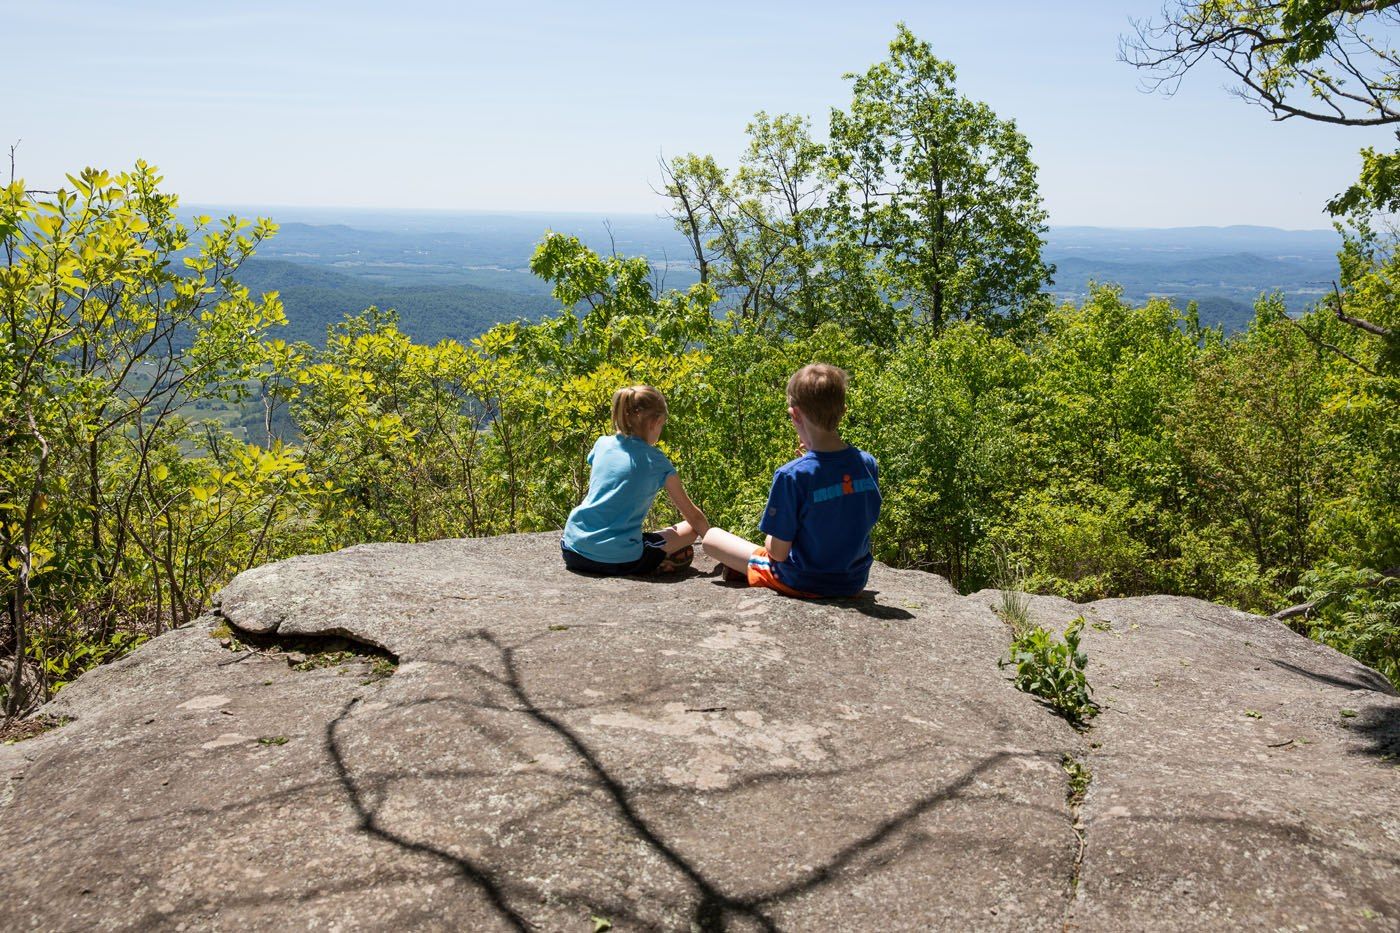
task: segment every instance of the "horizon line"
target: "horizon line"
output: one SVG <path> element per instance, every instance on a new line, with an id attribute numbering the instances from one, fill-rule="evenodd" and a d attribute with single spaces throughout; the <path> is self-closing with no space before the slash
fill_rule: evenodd
<path id="1" fill-rule="evenodd" d="M 246 202 L 193 201 L 179 204 L 181 209 L 218 208 L 267 211 L 288 210 L 411 215 L 428 214 L 443 216 L 461 215 L 484 216 L 609 218 L 613 217 L 642 218 L 659 221 L 666 219 L 667 214 L 630 210 L 615 211 L 593 210 L 552 210 L 500 208 L 453 208 L 385 207 L 279 204 L 261 204 Z M 1148 225 L 1125 225 L 1074 223 L 1061 224 L 1049 223 L 1046 229 L 1057 230 L 1163 231 L 1256 229 L 1292 233 L 1336 233 L 1335 228 L 1282 227 L 1259 223 Z"/>

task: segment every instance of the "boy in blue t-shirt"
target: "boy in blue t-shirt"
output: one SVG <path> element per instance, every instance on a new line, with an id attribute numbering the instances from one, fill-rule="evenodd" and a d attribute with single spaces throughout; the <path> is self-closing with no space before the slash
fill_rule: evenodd
<path id="1" fill-rule="evenodd" d="M 788 412 L 805 454 L 776 470 L 760 529 L 767 536 L 763 548 L 722 529 L 711 528 L 703 536 L 704 551 L 722 564 L 727 579 L 747 579 L 748 585 L 766 587 L 793 597 L 853 596 L 863 591 L 871 564 L 870 533 L 879 515 L 881 503 L 876 460 L 869 454 L 847 444 L 839 435 L 839 423 L 845 411 L 847 373 L 827 364 L 811 364 L 794 373 L 787 385 Z"/>

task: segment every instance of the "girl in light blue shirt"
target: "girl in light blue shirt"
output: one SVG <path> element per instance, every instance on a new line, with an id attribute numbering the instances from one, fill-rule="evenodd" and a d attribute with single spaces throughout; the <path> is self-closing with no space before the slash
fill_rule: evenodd
<path id="1" fill-rule="evenodd" d="M 569 570 L 608 575 L 626 575 L 676 571 L 690 564 L 694 554 L 692 544 L 710 528 L 702 511 L 691 502 L 670 460 L 655 446 L 668 417 L 664 396 L 654 387 L 640 385 L 619 389 L 612 398 L 612 421 L 617 434 L 600 437 L 587 458 L 591 468 L 589 490 L 583 502 L 570 513 L 561 542 L 563 559 Z M 658 492 L 663 489 L 685 520 L 656 532 L 643 532 L 643 523 Z"/>

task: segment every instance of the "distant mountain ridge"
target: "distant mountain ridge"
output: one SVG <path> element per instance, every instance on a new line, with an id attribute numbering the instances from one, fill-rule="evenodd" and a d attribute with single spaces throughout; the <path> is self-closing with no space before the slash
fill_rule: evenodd
<path id="1" fill-rule="evenodd" d="M 264 214 L 280 220 L 280 234 L 262 245 L 252 271 L 260 288 L 282 290 L 298 339 L 321 339 L 325 324 L 371 303 L 398 309 L 407 332 L 419 339 L 469 338 L 497 321 L 536 316 L 553 308 L 548 286 L 528 270 L 534 248 L 549 230 L 576 235 L 596 251 L 648 257 L 662 286 L 684 288 L 697 280 L 688 244 L 665 216 L 581 214 L 414 212 L 279 208 L 233 210 L 242 215 Z M 1221 227 L 1134 228 L 1052 227 L 1046 232 L 1043 256 L 1058 267 L 1049 292 L 1060 300 L 1082 301 L 1092 282 L 1118 285 L 1132 302 L 1163 295 L 1183 306 L 1195 300 L 1203 323 L 1236 331 L 1248 325 L 1258 296 L 1278 292 L 1291 312 L 1301 312 L 1328 293 L 1337 274 L 1338 233 L 1330 230 L 1292 230 L 1246 225 Z"/>
<path id="2" fill-rule="evenodd" d="M 537 318 L 558 306 L 549 297 L 525 295 L 463 284 L 443 285 L 385 285 L 327 268 L 282 260 L 252 259 L 241 267 L 236 278 L 256 294 L 277 291 L 282 299 L 289 324 L 276 335 L 288 341 L 323 342 L 329 326 L 371 305 L 397 311 L 402 331 L 420 342 L 435 343 L 443 339 L 470 340 L 501 321 Z"/>

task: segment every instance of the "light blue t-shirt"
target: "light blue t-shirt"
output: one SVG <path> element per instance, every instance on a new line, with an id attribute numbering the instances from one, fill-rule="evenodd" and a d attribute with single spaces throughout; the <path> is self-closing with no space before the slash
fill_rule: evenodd
<path id="1" fill-rule="evenodd" d="M 564 528 L 563 545 L 586 558 L 603 563 L 623 563 L 637 560 L 643 553 L 643 523 L 657 494 L 663 487 L 667 477 L 676 472 L 671 462 L 659 449 L 634 436 L 617 434 L 599 438 L 588 456 L 591 472 L 588 492 L 583 502 L 572 511 Z"/>

